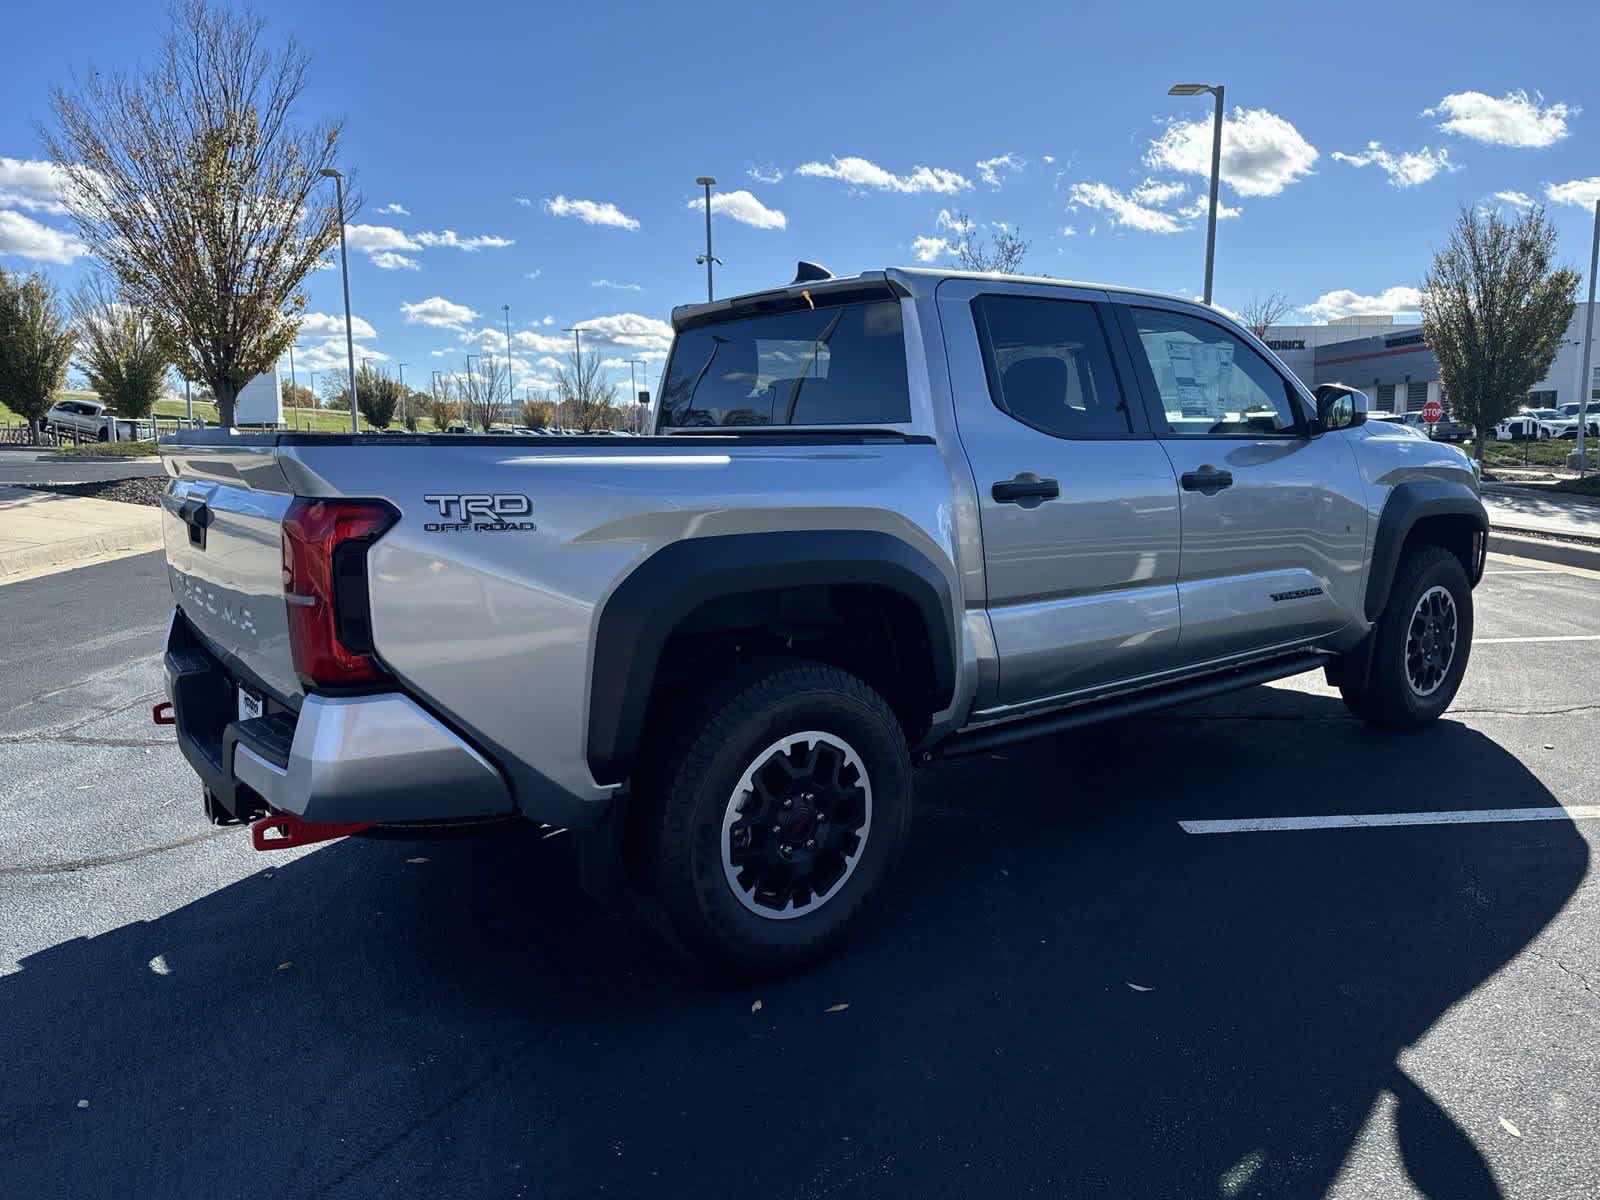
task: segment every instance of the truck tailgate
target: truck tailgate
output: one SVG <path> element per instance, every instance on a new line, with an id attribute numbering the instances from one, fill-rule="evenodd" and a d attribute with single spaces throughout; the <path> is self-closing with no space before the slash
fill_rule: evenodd
<path id="1" fill-rule="evenodd" d="M 186 620 L 223 656 L 230 669 L 261 686 L 283 702 L 298 706 L 302 690 L 292 662 L 282 578 L 281 520 L 294 497 L 286 491 L 256 490 L 240 479 L 189 478 L 181 470 L 163 498 L 163 530 L 173 595 Z"/>

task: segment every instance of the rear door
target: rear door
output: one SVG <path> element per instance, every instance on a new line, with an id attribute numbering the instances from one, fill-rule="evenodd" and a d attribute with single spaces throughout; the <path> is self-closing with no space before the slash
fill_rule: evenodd
<path id="1" fill-rule="evenodd" d="M 1313 436 L 1308 402 L 1288 376 L 1237 333 L 1191 307 L 1140 301 L 1116 306 L 1142 386 L 1148 418 L 1178 477 L 1182 520 L 1182 556 L 1178 574 L 1182 661 L 1193 665 L 1266 650 L 1329 633 L 1350 621 L 1360 600 L 1367 511 L 1354 453 L 1342 431 Z"/>
<path id="2" fill-rule="evenodd" d="M 1179 513 L 1176 484 L 1169 462 L 1147 426 L 1124 346 L 1108 326 L 1103 292 L 949 279 L 937 291 L 961 441 L 979 490 L 987 607 L 999 662 L 996 696 L 979 698 L 980 705 L 1014 706 L 1049 700 L 1169 668 L 1177 656 Z"/>

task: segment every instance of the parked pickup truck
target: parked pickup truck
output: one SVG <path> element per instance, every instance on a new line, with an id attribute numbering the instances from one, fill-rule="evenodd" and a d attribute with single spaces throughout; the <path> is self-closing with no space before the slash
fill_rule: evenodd
<path id="1" fill-rule="evenodd" d="M 104 442 L 112 440 L 129 441 L 138 439 L 138 422 L 131 418 L 118 418 L 107 412 L 107 405 L 98 399 L 60 400 L 48 410 L 43 421 L 44 428 L 59 433 L 76 433 L 79 438 Z"/>
<path id="2" fill-rule="evenodd" d="M 1469 460 L 1456 449 L 1366 422 L 1363 395 L 1335 385 L 1310 394 L 1261 342 L 1218 311 L 1165 295 L 1013 277 L 895 269 L 836 279 L 805 263 L 799 281 L 770 291 L 680 308 L 650 437 L 183 435 L 162 442 L 166 552 L 175 604 L 164 664 L 181 747 L 203 781 L 208 813 L 278 829 L 448 825 L 514 816 L 574 829 L 588 886 L 633 889 L 689 948 L 737 969 L 784 970 L 829 952 L 881 891 L 908 837 L 915 763 L 978 752 L 1321 668 L 1356 717 L 1388 730 L 1426 725 L 1450 704 L 1467 664 L 1487 523 Z"/>

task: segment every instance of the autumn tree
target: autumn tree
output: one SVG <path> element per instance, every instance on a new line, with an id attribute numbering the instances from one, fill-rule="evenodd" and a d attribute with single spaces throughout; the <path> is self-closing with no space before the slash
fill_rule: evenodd
<path id="1" fill-rule="evenodd" d="M 584 432 L 611 427 L 616 395 L 616 385 L 602 380 L 599 354 L 592 351 L 586 353 L 579 348 L 567 356 L 567 362 L 556 374 L 559 409 L 567 426 Z"/>
<path id="2" fill-rule="evenodd" d="M 76 344 L 76 334 L 51 284 L 40 273 L 17 279 L 0 270 L 0 401 L 29 422 L 32 440 L 37 442 L 41 420 L 52 406 L 55 392 L 62 387 Z"/>
<path id="3" fill-rule="evenodd" d="M 540 429 L 548 428 L 554 425 L 555 407 L 552 402 L 545 400 L 530 400 L 522 404 L 519 411 L 519 420 L 521 425 L 527 428 Z"/>
<path id="4" fill-rule="evenodd" d="M 438 431 L 445 431 L 450 423 L 459 418 L 459 406 L 454 396 L 455 386 L 450 376 L 440 375 L 434 377 L 433 387 L 426 399 L 424 410 Z"/>
<path id="5" fill-rule="evenodd" d="M 363 362 L 357 373 L 356 397 L 359 411 L 374 428 L 385 429 L 393 422 L 402 397 L 402 389 L 395 379 L 380 367 L 375 368 L 370 362 Z M 348 400 L 345 405 L 348 410 Z"/>
<path id="6" fill-rule="evenodd" d="M 1496 211 L 1463 207 L 1444 247 L 1438 251 L 1423 284 L 1420 307 L 1425 341 L 1438 360 L 1441 384 L 1456 416 L 1475 426 L 1475 455 L 1481 460 L 1487 431 L 1522 405 L 1530 388 L 1548 372 L 1571 319 L 1580 276 L 1569 268 L 1555 266 L 1556 232 L 1540 206 L 1509 220 Z"/>
<path id="7" fill-rule="evenodd" d="M 89 249 L 109 267 L 127 301 L 148 315 L 166 354 L 185 377 L 205 381 L 216 395 L 222 426 L 233 426 L 237 393 L 252 377 L 271 370 L 296 336 L 306 302 L 299 284 L 336 242 L 342 218 L 325 179 L 340 151 L 341 121 L 295 124 L 295 109 L 307 86 L 309 56 L 291 36 L 275 47 L 266 43 L 262 18 L 200 0 L 178 0 L 158 62 L 140 75 L 107 69 L 52 92 L 53 124 L 39 132 L 64 179 L 63 201 Z M 360 201 L 347 193 L 346 208 L 354 212 Z"/>
<path id="8" fill-rule="evenodd" d="M 297 409 L 314 409 L 317 405 L 317 399 L 308 387 L 296 385 L 289 385 L 282 388 L 283 403 L 286 407 Z"/>
<path id="9" fill-rule="evenodd" d="M 169 364 L 155 325 L 147 312 L 120 299 L 104 277 L 91 274 L 74 294 L 70 305 L 77 332 L 76 361 L 88 379 L 89 385 L 115 414 L 133 418 L 147 418 L 160 396 Z"/>
<path id="10" fill-rule="evenodd" d="M 1238 321 L 1259 338 L 1265 340 L 1268 330 L 1291 311 L 1292 307 L 1286 296 L 1279 292 L 1273 292 L 1264 296 L 1255 293 L 1238 311 Z"/>

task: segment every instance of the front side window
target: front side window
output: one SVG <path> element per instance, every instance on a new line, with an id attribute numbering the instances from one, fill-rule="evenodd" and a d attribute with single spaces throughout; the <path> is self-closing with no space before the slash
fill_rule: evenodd
<path id="1" fill-rule="evenodd" d="M 1017 420 L 1058 437 L 1099 437 L 1127 435 L 1131 430 L 1127 405 L 1115 374 L 1104 332 L 1093 306 L 1085 302 L 1018 296 L 980 296 L 973 304 L 989 376 L 991 394 L 998 406 Z"/>
<path id="2" fill-rule="evenodd" d="M 1169 434 L 1176 436 L 1265 436 L 1297 433 L 1300 425 L 1295 399 L 1289 384 L 1260 354 L 1222 327 L 1184 313 L 1135 307 L 1130 310 L 1140 343 L 1152 371 Z"/>
<path id="3" fill-rule="evenodd" d="M 792 426 L 821 425 L 867 426 L 909 422 L 910 408 L 900 302 L 888 299 L 793 310 L 696 327 L 678 334 L 661 396 L 661 427 Z"/>

